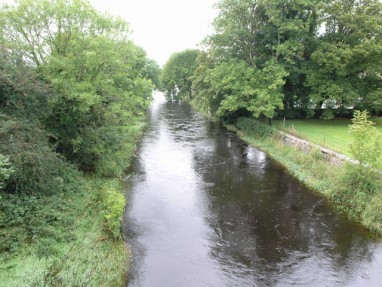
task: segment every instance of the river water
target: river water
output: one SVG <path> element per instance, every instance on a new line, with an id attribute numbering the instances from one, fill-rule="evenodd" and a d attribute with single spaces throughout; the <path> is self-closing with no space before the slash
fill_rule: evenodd
<path id="1" fill-rule="evenodd" d="M 209 121 L 185 104 L 157 102 L 150 108 L 150 124 L 142 141 L 137 158 L 132 168 L 132 174 L 127 180 L 131 188 L 125 219 L 125 237 L 131 246 L 132 256 L 128 287 L 195 287 L 306 286 L 382 286 L 382 246 L 364 230 L 333 211 L 323 198 L 310 191 L 293 177 L 281 166 L 263 152 L 242 142 L 235 134 Z"/>

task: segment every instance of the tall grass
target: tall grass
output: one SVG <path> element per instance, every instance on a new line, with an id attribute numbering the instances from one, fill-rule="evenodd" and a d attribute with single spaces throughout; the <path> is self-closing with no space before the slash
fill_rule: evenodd
<path id="1" fill-rule="evenodd" d="M 103 227 L 105 223 L 103 210 L 106 206 L 102 201 L 102 187 L 111 185 L 123 187 L 114 180 L 87 177 L 83 188 L 68 198 L 72 210 L 64 216 L 73 216 L 75 224 L 69 228 L 64 228 L 60 232 L 65 233 L 72 240 L 55 240 L 51 238 L 37 238 L 35 243 L 23 246 L 17 250 L 16 256 L 11 254 L 1 254 L 0 259 L 0 287 L 44 286 L 122 286 L 125 280 L 128 268 L 128 249 L 124 242 L 110 237 Z"/>
<path id="2" fill-rule="evenodd" d="M 145 126 L 143 120 L 132 124 L 127 132 L 131 135 L 126 145 L 125 153 L 116 155 L 106 161 L 99 172 L 91 176 L 85 176 L 76 172 L 76 179 L 70 187 L 64 188 L 65 192 L 48 194 L 39 196 L 35 195 L 4 194 L 0 200 L 0 287 L 23 287 L 42 286 L 46 287 L 81 286 L 106 286 L 111 287 L 124 286 L 129 264 L 129 249 L 121 237 L 121 221 L 125 203 L 124 195 L 125 187 L 120 178 L 116 178 L 114 173 L 107 172 L 116 170 L 120 172 L 128 166 L 134 153 L 137 140 L 142 133 Z"/>

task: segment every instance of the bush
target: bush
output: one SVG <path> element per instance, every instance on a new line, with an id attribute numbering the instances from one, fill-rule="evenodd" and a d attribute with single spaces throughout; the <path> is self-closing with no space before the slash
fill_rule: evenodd
<path id="1" fill-rule="evenodd" d="M 373 126 L 376 124 L 369 120 L 368 119 L 368 111 L 355 111 L 354 116 L 352 120 L 353 123 L 350 127 L 350 132 L 353 137 L 353 140 L 350 146 L 351 152 L 355 159 L 360 162 L 359 168 L 362 173 L 369 173 L 370 169 L 366 167 L 369 166 L 373 167 L 377 169 L 382 169 L 382 134 Z"/>
<path id="2" fill-rule="evenodd" d="M 238 118 L 236 125 L 239 129 L 249 134 L 255 135 L 259 136 L 263 138 L 268 137 L 273 135 L 275 131 L 272 127 L 255 120 L 255 119 L 243 117 Z"/>
<path id="3" fill-rule="evenodd" d="M 8 179 L 14 171 L 9 161 L 9 159 L 1 154 L 0 155 L 0 190 L 1 190 Z"/>
<path id="4" fill-rule="evenodd" d="M 125 199 L 123 195 L 119 190 L 118 185 L 115 181 L 112 181 L 107 184 L 105 184 L 101 190 L 100 196 L 102 209 L 102 213 L 104 220 L 103 227 L 107 234 L 113 239 L 121 239 L 121 227 L 122 217 L 126 203 Z"/>
<path id="5" fill-rule="evenodd" d="M 381 223 L 382 215 L 382 209 L 380 204 L 382 199 L 382 176 L 377 173 L 365 173 L 359 172 L 359 166 L 348 163 L 340 175 L 336 183 L 332 186 L 330 194 L 333 201 L 353 219 L 362 223 L 372 231 L 382 236 L 382 227 Z"/>
<path id="6" fill-rule="evenodd" d="M 40 129 L 33 124 L 22 120 L 15 120 L 10 117 L 6 116 L 0 114 L 0 138 L 1 144 L 0 149 L 0 153 L 7 154 L 13 167 L 14 171 L 10 176 L 5 187 L 6 192 L 27 194 L 31 195 L 42 194 L 49 195 L 62 192 L 73 187 L 71 182 L 75 182 L 78 174 L 60 155 L 52 151 L 48 143 L 48 136 L 46 132 Z"/>

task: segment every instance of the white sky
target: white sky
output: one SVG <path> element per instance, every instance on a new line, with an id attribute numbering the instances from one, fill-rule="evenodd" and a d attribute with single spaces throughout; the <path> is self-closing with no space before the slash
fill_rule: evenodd
<path id="1" fill-rule="evenodd" d="M 203 38 L 211 33 L 212 29 L 210 24 L 217 13 L 213 6 L 218 0 L 90 0 L 93 6 L 99 10 L 104 11 L 108 11 L 111 15 L 123 17 L 130 25 L 130 28 L 133 32 L 132 36 L 135 43 L 145 49 L 149 57 L 157 61 L 159 65 L 163 65 L 172 53 L 190 48 L 196 48 Z"/>

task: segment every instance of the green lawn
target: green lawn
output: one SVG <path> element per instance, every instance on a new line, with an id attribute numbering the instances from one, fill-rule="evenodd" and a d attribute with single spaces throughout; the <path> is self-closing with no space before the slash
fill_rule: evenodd
<path id="1" fill-rule="evenodd" d="M 285 131 L 315 143 L 329 148 L 349 156 L 351 156 L 349 146 L 351 139 L 348 126 L 351 124 L 351 119 L 345 119 L 322 120 L 312 119 L 301 120 L 293 119 L 287 119 L 284 126 L 284 120 L 274 120 L 274 127 L 285 130 Z M 382 133 L 382 118 L 376 118 L 372 120 L 376 122 L 376 126 Z"/>

